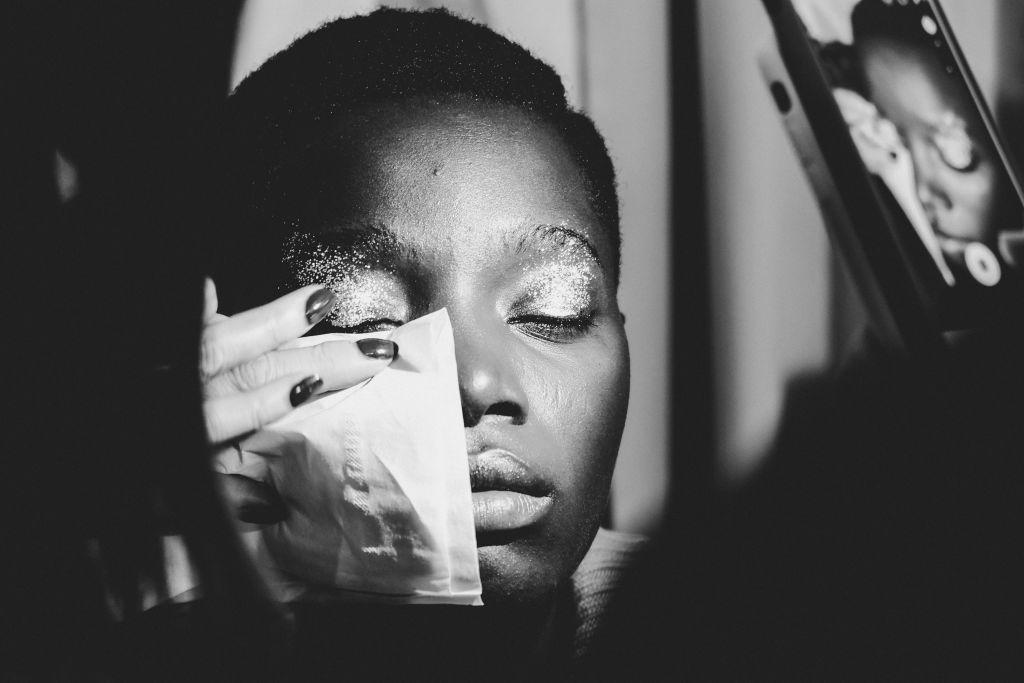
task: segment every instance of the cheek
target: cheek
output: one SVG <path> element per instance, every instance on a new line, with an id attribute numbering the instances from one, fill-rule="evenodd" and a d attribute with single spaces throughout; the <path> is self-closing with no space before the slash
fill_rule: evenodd
<path id="1" fill-rule="evenodd" d="M 945 181 L 951 195 L 955 196 L 965 207 L 977 211 L 985 210 L 989 204 L 995 181 L 994 171 L 991 164 L 983 161 L 972 173 L 959 173 L 950 170 L 946 172 L 946 177 Z"/>
<path id="2" fill-rule="evenodd" d="M 553 455 L 550 465 L 573 492 L 562 491 L 572 497 L 593 486 L 606 486 L 613 468 L 624 423 L 628 397 L 629 367 L 624 338 L 616 334 L 611 344 L 594 343 L 590 348 L 569 351 L 541 362 L 533 361 L 525 368 L 531 386 L 530 409 L 539 429 L 543 431 L 549 441 L 548 451 Z"/>

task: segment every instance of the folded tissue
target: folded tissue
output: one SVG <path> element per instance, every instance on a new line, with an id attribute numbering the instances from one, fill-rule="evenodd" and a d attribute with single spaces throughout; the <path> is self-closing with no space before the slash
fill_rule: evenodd
<path id="1" fill-rule="evenodd" d="M 406 603 L 482 604 L 467 455 L 451 323 L 444 308 L 390 331 L 365 334 L 330 334 L 298 339 L 292 346 L 309 346 L 332 341 L 384 336 L 397 342 L 400 356 L 378 375 L 352 388 L 322 395 L 241 442 L 239 451 L 220 462 L 223 470 L 269 483 L 280 494 L 289 512 L 285 521 L 264 528 L 248 539 L 258 565 L 283 600 L 336 599 Z"/>

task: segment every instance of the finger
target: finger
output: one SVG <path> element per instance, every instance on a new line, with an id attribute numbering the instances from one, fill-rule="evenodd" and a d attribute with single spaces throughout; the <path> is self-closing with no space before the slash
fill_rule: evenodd
<path id="1" fill-rule="evenodd" d="M 239 521 L 254 524 L 264 525 L 276 523 L 286 518 L 286 508 L 281 498 L 272 486 L 238 474 L 217 474 L 217 480 L 222 494 L 230 510 L 232 510 Z"/>
<path id="2" fill-rule="evenodd" d="M 325 318 L 333 307 L 337 297 L 329 290 L 317 284 L 300 289 L 263 306 L 243 312 L 205 327 L 202 334 L 200 367 L 203 377 L 210 377 L 233 367 L 243 362 L 251 360 L 305 333 L 311 327 Z"/>
<path id="3" fill-rule="evenodd" d="M 297 375 L 301 376 L 318 375 L 323 381 L 322 391 L 338 390 L 350 387 L 371 377 L 387 367 L 398 355 L 398 345 L 390 340 L 369 338 L 356 341 L 332 341 L 310 347 L 273 351 L 238 366 L 209 380 L 205 386 L 206 396 L 210 398 L 258 388 L 280 377 Z"/>
<path id="4" fill-rule="evenodd" d="M 206 277 L 204 284 L 204 299 L 203 322 L 208 323 L 216 318 L 219 304 L 215 284 L 211 278 Z"/>
<path id="5" fill-rule="evenodd" d="M 219 305 L 219 300 L 213 280 L 208 277 L 205 278 L 204 293 L 204 306 L 203 321 L 204 325 L 209 325 L 218 321 L 227 319 L 228 317 L 217 312 Z"/>
<path id="6" fill-rule="evenodd" d="M 322 380 L 316 376 L 295 375 L 278 379 L 254 390 L 209 399 L 203 402 L 207 431 L 211 443 L 216 444 L 239 438 L 278 419 L 313 396 L 322 387 Z"/>

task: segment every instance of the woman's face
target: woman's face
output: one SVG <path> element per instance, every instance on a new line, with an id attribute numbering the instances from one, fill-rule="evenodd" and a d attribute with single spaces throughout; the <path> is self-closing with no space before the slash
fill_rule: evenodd
<path id="1" fill-rule="evenodd" d="M 343 119 L 315 170 L 316 182 L 304 191 L 299 209 L 306 232 L 293 235 L 286 245 L 287 264 L 299 280 L 326 281 L 338 294 L 340 304 L 328 321 L 335 331 L 360 332 L 387 329 L 446 306 L 454 328 L 485 603 L 540 601 L 573 571 L 588 547 L 603 513 L 626 410 L 629 369 L 626 341 L 616 296 L 615 268 L 618 256 L 614 234 L 595 217 L 576 164 L 556 134 L 518 111 L 491 106 L 387 106 Z"/>
<path id="2" fill-rule="evenodd" d="M 881 41 L 868 41 L 861 48 L 865 75 L 872 99 L 884 115 L 895 124 L 912 155 L 918 195 L 933 226 L 942 236 L 993 244 L 996 232 L 1008 226 L 998 224 L 1005 218 L 1006 198 L 1009 189 L 998 158 L 988 146 L 981 144 L 988 136 L 970 98 L 945 72 L 937 57 L 910 48 Z"/>

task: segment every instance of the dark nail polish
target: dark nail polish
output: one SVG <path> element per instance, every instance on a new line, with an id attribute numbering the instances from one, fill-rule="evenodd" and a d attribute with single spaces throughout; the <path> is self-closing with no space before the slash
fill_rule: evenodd
<path id="1" fill-rule="evenodd" d="M 394 342 L 389 340 L 374 338 L 367 338 L 356 341 L 356 343 L 361 352 L 368 357 L 380 360 L 395 360 L 398 356 L 398 345 Z"/>
<path id="2" fill-rule="evenodd" d="M 293 387 L 290 393 L 290 401 L 292 406 L 296 407 L 304 403 L 323 385 L 323 381 L 316 375 L 312 375 L 307 377 Z"/>
<path id="3" fill-rule="evenodd" d="M 336 300 L 336 296 L 330 289 L 324 288 L 311 295 L 307 301 L 305 313 L 306 318 L 310 325 L 314 325 L 322 321 L 329 314 L 333 307 Z"/>

